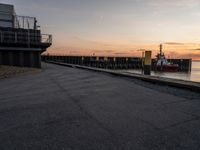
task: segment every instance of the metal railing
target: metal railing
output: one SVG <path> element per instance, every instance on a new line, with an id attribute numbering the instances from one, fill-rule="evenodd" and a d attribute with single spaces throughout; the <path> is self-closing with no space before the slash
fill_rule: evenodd
<path id="1" fill-rule="evenodd" d="M 52 44 L 52 35 L 46 34 L 40 34 L 40 32 L 34 32 L 34 30 L 31 31 L 33 32 L 29 32 L 29 30 L 26 30 L 26 32 L 24 31 L 25 32 L 15 31 L 0 31 L 0 43 L 3 44 L 27 44 L 28 46 L 31 45 L 50 44 Z"/>
<path id="2" fill-rule="evenodd" d="M 37 21 L 35 17 L 23 16 L 14 15 L 14 28 L 29 29 L 37 29 Z"/>
<path id="3" fill-rule="evenodd" d="M 37 26 L 37 21 L 35 17 L 23 16 L 13 15 L 9 14 L 5 14 L 0 12 L 0 20 L 5 24 L 0 24 L 0 27 L 8 27 L 12 28 L 10 27 L 17 29 L 31 29 L 38 30 L 36 29 L 40 26 Z"/>
<path id="4" fill-rule="evenodd" d="M 41 34 L 41 43 L 48 43 L 52 44 L 52 35 L 48 34 Z"/>

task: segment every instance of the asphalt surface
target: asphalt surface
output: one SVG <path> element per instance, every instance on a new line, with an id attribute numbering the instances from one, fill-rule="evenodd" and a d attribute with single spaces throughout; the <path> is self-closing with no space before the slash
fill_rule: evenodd
<path id="1" fill-rule="evenodd" d="M 191 150 L 200 150 L 200 94 L 165 86 L 155 85 L 137 80 L 117 77 L 111 75 L 73 68 L 48 64 L 43 64 L 43 68 L 42 72 L 31 75 L 26 75 L 0 80 L 0 150 L 84 150 Z"/>

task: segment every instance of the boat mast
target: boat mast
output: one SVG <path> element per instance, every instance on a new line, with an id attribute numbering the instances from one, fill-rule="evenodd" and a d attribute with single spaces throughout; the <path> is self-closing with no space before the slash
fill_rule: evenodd
<path id="1" fill-rule="evenodd" d="M 163 46 L 164 45 L 160 44 L 160 56 L 162 56 L 162 52 Z"/>

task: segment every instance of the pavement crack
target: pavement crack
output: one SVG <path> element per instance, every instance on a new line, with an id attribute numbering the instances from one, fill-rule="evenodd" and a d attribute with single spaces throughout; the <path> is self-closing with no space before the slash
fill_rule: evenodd
<path id="1" fill-rule="evenodd" d="M 103 124 L 102 122 L 97 119 L 80 104 L 78 99 L 74 98 L 67 89 L 66 89 L 60 84 L 55 80 L 53 78 L 52 80 L 61 90 L 62 91 L 66 93 L 73 102 L 79 109 L 82 113 L 86 115 L 89 119 L 93 120 L 94 122 L 95 123 L 102 129 L 108 133 L 112 140 L 113 144 L 117 142 L 117 143 L 119 142 L 123 144 L 122 142 L 123 142 L 122 138 L 119 134 L 115 134 L 115 132 L 110 129 Z M 124 142 L 125 144 L 125 141 Z"/>
<path id="2" fill-rule="evenodd" d="M 176 127 L 180 125 L 181 125 L 194 121 L 199 120 L 199 117 L 194 118 L 190 119 L 184 121 L 173 124 L 163 128 L 160 128 L 160 130 L 165 130 Z"/>
<path id="3" fill-rule="evenodd" d="M 61 84 L 57 82 L 57 81 L 52 78 L 50 79 L 52 80 L 54 84 L 56 84 L 61 91 L 66 91 L 66 89 L 62 86 L 61 85 Z"/>

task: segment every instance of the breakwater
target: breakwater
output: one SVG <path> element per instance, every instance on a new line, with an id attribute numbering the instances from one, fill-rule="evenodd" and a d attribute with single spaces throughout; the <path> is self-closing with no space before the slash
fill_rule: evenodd
<path id="1" fill-rule="evenodd" d="M 66 56 L 48 55 L 42 55 L 42 61 L 53 61 L 66 63 L 71 64 L 87 66 L 99 68 L 110 69 L 142 69 L 143 67 L 143 59 L 139 57 L 107 57 L 81 56 Z M 178 64 L 180 67 L 179 71 L 186 72 L 190 72 L 191 70 L 192 60 L 190 59 L 169 59 L 168 61 L 172 63 Z M 155 70 L 155 66 L 154 68 L 156 62 L 155 59 L 152 59 L 152 70 Z"/>

